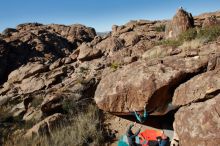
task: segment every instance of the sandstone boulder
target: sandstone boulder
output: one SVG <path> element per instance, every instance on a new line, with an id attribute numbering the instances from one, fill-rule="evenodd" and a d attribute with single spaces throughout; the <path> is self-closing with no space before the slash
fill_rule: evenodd
<path id="1" fill-rule="evenodd" d="M 107 53 L 105 54 L 110 54 L 110 55 L 114 52 L 120 49 L 124 46 L 124 44 L 123 40 L 120 39 L 115 37 L 109 37 L 99 43 L 95 46 L 98 50 L 102 50 L 100 51 Z"/>
<path id="2" fill-rule="evenodd" d="M 18 69 L 10 73 L 8 77 L 8 80 L 10 83 L 22 81 L 24 79 L 39 73 L 46 71 L 48 68 L 48 66 L 46 66 L 43 64 L 36 62 L 32 63 L 29 63 L 23 66 L 22 66 Z"/>
<path id="3" fill-rule="evenodd" d="M 49 67 L 50 70 L 52 70 L 62 65 L 63 65 L 62 59 L 61 58 L 52 63 Z"/>
<path id="4" fill-rule="evenodd" d="M 186 11 L 181 8 L 181 9 L 178 10 L 176 14 L 173 18 L 171 22 L 168 25 L 167 23 L 166 30 L 166 38 L 175 38 L 183 32 L 194 26 L 194 20 L 191 14 L 191 13 L 186 12 Z"/>
<path id="5" fill-rule="evenodd" d="M 142 37 L 134 32 L 126 32 L 128 33 L 123 33 L 122 36 L 121 34 L 119 38 L 124 39 L 125 43 L 125 46 L 133 46 L 139 42 L 141 38 Z"/>
<path id="6" fill-rule="evenodd" d="M 123 33 L 128 32 L 133 30 L 134 26 L 132 25 L 124 25 L 120 26 L 114 25 L 112 27 L 112 34 L 113 36 L 117 36 Z"/>
<path id="7" fill-rule="evenodd" d="M 172 103 L 179 106 L 186 105 L 195 102 L 206 100 L 213 97 L 214 96 L 219 93 L 220 87 L 220 70 L 218 67 L 216 70 L 210 71 L 197 76 L 191 79 L 187 82 L 181 85 L 175 90 L 173 99 Z"/>
<path id="8" fill-rule="evenodd" d="M 175 115 L 174 128 L 175 132 L 178 134 L 179 140 L 181 146 L 193 146 L 197 145 L 202 146 L 211 146 L 218 145 L 220 142 L 220 119 L 219 115 L 220 111 L 220 95 L 218 94 L 217 96 L 213 97 L 214 98 L 202 102 L 194 103 L 188 106 L 181 107 L 177 112 Z"/>
<path id="9" fill-rule="evenodd" d="M 82 44 L 79 48 L 78 47 L 79 51 L 78 59 L 83 61 L 87 61 L 97 58 L 101 57 L 102 53 L 102 51 L 96 48 L 91 47 L 87 44 L 83 43 L 85 44 Z"/>
<path id="10" fill-rule="evenodd" d="M 161 114 L 163 114 L 172 98 L 172 93 L 177 86 L 185 80 L 186 80 L 194 74 L 200 73 L 204 69 L 207 67 L 208 61 L 208 56 L 194 57 L 186 58 L 178 56 L 167 56 L 161 61 L 160 59 L 152 60 L 145 62 L 140 61 L 132 63 L 128 65 L 121 68 L 117 68 L 115 72 L 110 72 L 104 73 L 102 79 L 99 84 L 96 90 L 95 95 L 95 100 L 100 109 L 118 114 L 125 114 L 131 110 L 135 110 L 139 111 L 143 110 L 144 105 L 147 104 L 147 108 L 158 112 Z"/>

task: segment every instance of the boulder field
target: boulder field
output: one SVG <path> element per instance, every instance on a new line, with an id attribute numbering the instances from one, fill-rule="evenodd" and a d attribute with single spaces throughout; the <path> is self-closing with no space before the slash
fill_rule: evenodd
<path id="1" fill-rule="evenodd" d="M 24 132 L 24 137 L 29 137 L 35 134 L 40 135 L 43 128 L 49 133 L 53 132 L 53 127 L 60 121 L 66 121 L 65 108 L 69 103 L 75 103 L 82 102 L 87 100 L 94 101 L 101 110 L 119 116 L 128 116 L 132 110 L 143 112 L 145 104 L 148 111 L 151 111 L 151 115 L 161 116 L 166 115 L 169 111 L 169 105 L 173 105 L 175 112 L 173 127 L 176 135 L 178 135 L 180 145 L 186 146 L 195 145 L 208 146 L 219 145 L 220 139 L 220 37 L 214 41 L 201 43 L 198 47 L 188 46 L 171 46 L 157 43 L 169 38 L 175 38 L 183 32 L 191 28 L 204 28 L 219 24 L 220 15 L 219 12 L 201 15 L 194 17 L 183 9 L 179 9 L 172 20 L 154 21 L 143 20 L 131 21 L 122 26 L 112 25 L 112 31 L 102 36 L 97 35 L 95 29 L 78 24 L 68 26 L 53 24 L 49 25 L 45 25 L 37 23 L 27 23 L 19 25 L 15 28 L 9 28 L 3 31 L 0 35 L 0 112 L 0 116 L 6 113 L 10 113 L 12 117 L 24 121 L 36 121 L 31 128 Z M 6 128 L 12 128 L 9 126 L 1 126 L 0 131 Z M 0 124 L 5 122 L 0 119 Z"/>

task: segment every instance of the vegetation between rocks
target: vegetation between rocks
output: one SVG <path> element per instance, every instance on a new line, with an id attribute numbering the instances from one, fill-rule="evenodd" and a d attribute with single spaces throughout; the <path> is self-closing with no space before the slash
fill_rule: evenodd
<path id="1" fill-rule="evenodd" d="M 100 112 L 96 106 L 92 104 L 90 104 L 85 110 L 77 113 L 78 114 L 72 115 L 72 116 L 68 123 L 69 124 L 64 123 L 55 131 L 49 135 L 39 136 L 34 137 L 31 139 L 24 139 L 20 137 L 16 137 L 12 140 L 8 140 L 5 144 L 5 146 L 10 146 L 14 145 L 19 146 L 66 146 L 87 145 L 98 145 L 104 141 L 103 131 L 101 122 L 100 113 Z"/>
<path id="2" fill-rule="evenodd" d="M 199 28 L 192 28 L 186 31 L 181 34 L 180 34 L 178 38 L 174 40 L 174 39 L 163 40 L 157 43 L 156 45 L 160 45 L 171 46 L 176 47 L 181 45 L 185 42 L 191 41 L 195 39 L 200 39 L 204 41 L 205 42 L 215 41 L 220 35 L 220 26 L 218 25 L 215 26 L 202 28 L 198 29 Z"/>
<path id="3" fill-rule="evenodd" d="M 165 25 L 162 25 L 155 27 L 155 30 L 158 32 L 165 32 Z"/>

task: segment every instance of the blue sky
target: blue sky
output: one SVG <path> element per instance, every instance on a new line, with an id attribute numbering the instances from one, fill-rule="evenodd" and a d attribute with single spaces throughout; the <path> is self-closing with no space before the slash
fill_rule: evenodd
<path id="1" fill-rule="evenodd" d="M 195 15 L 202 13 L 220 10 L 220 0 L 0 0 L 0 32 L 9 27 L 14 27 L 20 23 L 31 22 L 37 22 L 45 24 L 57 23 L 58 24 L 71 24 L 78 23 L 93 27 L 98 31 L 107 31 L 111 30 L 111 26 L 114 24 L 120 25 L 124 24 L 130 20 L 146 19 L 150 20 L 161 19 L 171 19 L 175 13 L 178 7 L 182 6 L 185 9 Z"/>

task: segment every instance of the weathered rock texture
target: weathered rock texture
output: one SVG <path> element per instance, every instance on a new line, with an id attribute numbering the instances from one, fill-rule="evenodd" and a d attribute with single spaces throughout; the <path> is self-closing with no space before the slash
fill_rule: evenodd
<path id="1" fill-rule="evenodd" d="M 173 98 L 173 104 L 176 105 L 180 106 L 189 104 L 194 102 L 198 102 L 206 100 L 212 98 L 220 92 L 220 68 L 218 68 L 216 69 L 197 76 L 193 78 L 187 82 L 179 86 L 175 91 Z"/>
<path id="2" fill-rule="evenodd" d="M 204 28 L 205 27 L 209 27 L 214 26 L 220 24 L 220 23 L 217 19 L 216 16 L 209 16 L 211 17 L 207 17 L 204 21 L 202 27 Z"/>
<path id="3" fill-rule="evenodd" d="M 219 107 L 220 101 L 220 96 L 219 94 L 210 99 L 203 102 L 195 103 L 194 103 L 188 106 L 182 107 L 175 115 L 175 119 L 174 128 L 178 135 L 180 140 L 180 145 L 187 146 L 185 145 L 192 146 L 198 145 L 201 146 L 209 146 L 218 145 L 220 142 L 220 105 Z"/>
<path id="4" fill-rule="evenodd" d="M 183 32 L 194 26 L 194 20 L 191 14 L 191 13 L 186 12 L 186 11 L 181 8 L 181 9 L 178 10 L 176 14 L 173 18 L 171 22 L 166 27 L 166 38 L 175 38 L 177 37 Z"/>
<path id="5" fill-rule="evenodd" d="M 202 27 L 204 23 L 205 20 L 209 19 L 211 19 L 209 18 L 214 16 L 219 22 L 220 18 L 220 11 L 216 11 L 218 12 L 205 13 L 198 16 L 194 16 L 194 23 L 196 27 Z"/>

